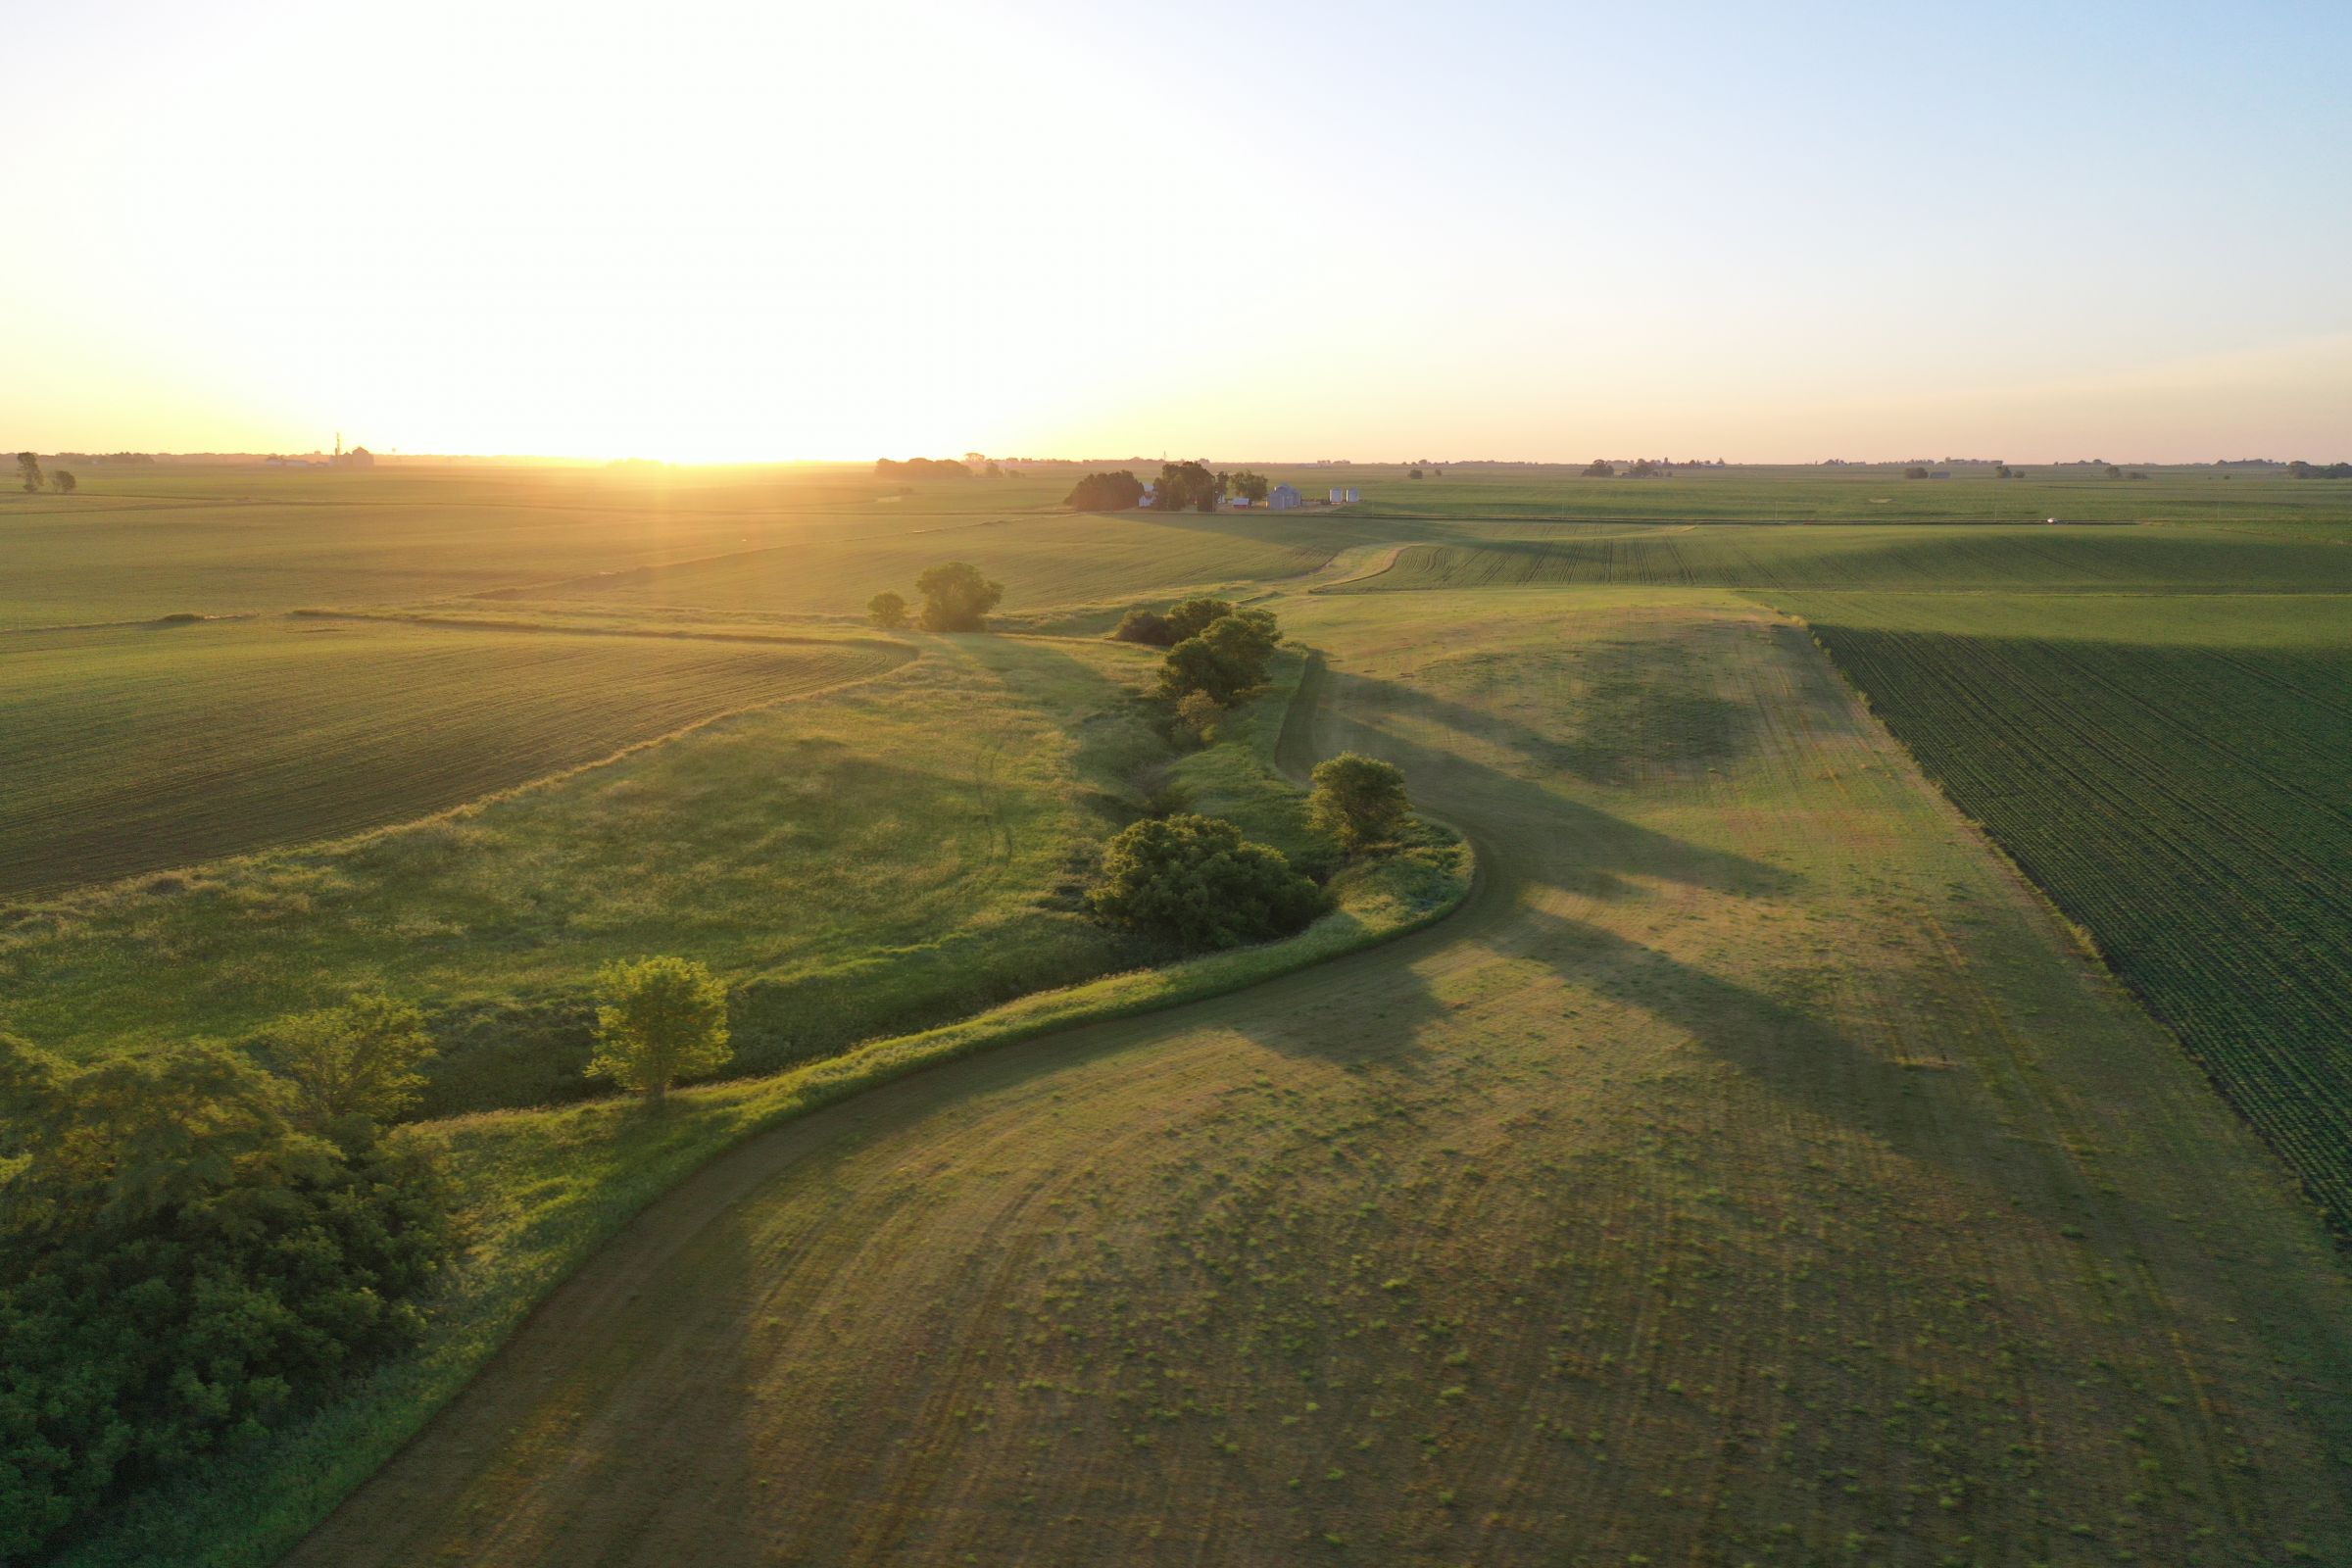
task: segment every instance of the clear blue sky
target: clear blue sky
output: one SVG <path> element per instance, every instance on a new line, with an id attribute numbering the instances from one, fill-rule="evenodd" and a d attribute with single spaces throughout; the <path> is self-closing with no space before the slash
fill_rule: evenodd
<path id="1" fill-rule="evenodd" d="M 14 320 L 0 356 L 0 440 L 52 448 L 307 448 L 343 426 L 381 449 L 859 458 L 879 452 L 1418 456 L 2068 457 L 2352 457 L 2352 5 L 1195 5 L 1176 11 L 1033 0 L 818 7 L 467 3 L 369 7 L 229 0 L 200 8 L 101 0 L 12 17 L 10 91 L 0 98 L 0 170 L 16 199 L 0 278 Z"/>

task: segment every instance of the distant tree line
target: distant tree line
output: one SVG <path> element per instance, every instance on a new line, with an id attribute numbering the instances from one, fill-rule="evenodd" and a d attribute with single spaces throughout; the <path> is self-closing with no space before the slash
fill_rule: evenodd
<path id="1" fill-rule="evenodd" d="M 917 458 L 903 461 L 884 458 L 877 460 L 874 470 L 877 477 L 899 479 L 931 478 L 972 478 L 973 469 L 959 461 Z"/>
<path id="2" fill-rule="evenodd" d="M 2352 462 L 2339 462 L 2323 466 L 2318 466 L 2299 460 L 2286 464 L 2286 472 L 2296 478 L 2345 479 L 2352 478 Z"/>
<path id="3" fill-rule="evenodd" d="M 423 1322 L 416 1301 L 454 1250 L 451 1205 L 434 1167 L 381 1127 L 412 1104 L 429 1048 L 416 1010 L 371 994 L 339 1007 L 279 1021 L 260 1043 L 267 1066 L 216 1044 L 166 1045 L 76 1066 L 0 1034 L 0 1561 L 26 1561 L 127 1486 L 163 1477 L 302 1412 L 333 1382 L 416 1340 Z"/>

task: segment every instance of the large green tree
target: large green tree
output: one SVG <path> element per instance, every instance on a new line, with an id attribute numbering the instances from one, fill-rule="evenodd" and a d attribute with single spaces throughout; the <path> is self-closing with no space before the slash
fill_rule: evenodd
<path id="1" fill-rule="evenodd" d="M 166 1475 L 302 1410 L 328 1382 L 415 1340 L 422 1325 L 415 1303 L 452 1247 L 447 1195 L 422 1161 L 380 1138 L 367 1117 L 343 1117 L 326 1137 L 301 1126 L 286 1085 L 220 1046 L 156 1046 L 76 1068 L 0 1034 L 0 1563 L 29 1560 L 62 1532 L 103 1507 L 122 1485 Z"/>
<path id="2" fill-rule="evenodd" d="M 1177 701 L 1194 692 L 1202 692 L 1221 705 L 1230 705 L 1243 694 L 1264 684 L 1269 663 L 1280 635 L 1269 612 L 1250 611 L 1219 617 L 1173 646 L 1163 660 L 1159 695 Z"/>
<path id="3" fill-rule="evenodd" d="M 22 487 L 27 493 L 36 493 L 42 484 L 42 473 L 36 455 L 30 452 L 21 452 L 17 457 L 17 465 Z"/>
<path id="4" fill-rule="evenodd" d="M 1224 820 L 1190 814 L 1136 822 L 1117 835 L 1105 851 L 1101 879 L 1089 894 L 1090 906 L 1109 923 L 1200 949 L 1222 949 L 1270 939 L 1303 927 L 1325 906 L 1321 891 L 1271 846 L 1245 841 L 1238 826 Z"/>
<path id="5" fill-rule="evenodd" d="M 1351 854 L 1393 840 L 1408 818 L 1410 808 L 1402 772 L 1391 763 L 1352 753 L 1344 753 L 1320 762 L 1311 773 L 1313 788 L 1308 805 L 1310 821 L 1318 829 L 1331 835 L 1343 850 Z"/>
<path id="6" fill-rule="evenodd" d="M 985 578 L 977 568 L 966 563 L 956 562 L 930 567 L 918 576 L 915 586 L 925 601 L 921 615 L 922 628 L 934 632 L 979 631 L 985 628 L 986 615 L 1003 599 L 1003 585 Z"/>

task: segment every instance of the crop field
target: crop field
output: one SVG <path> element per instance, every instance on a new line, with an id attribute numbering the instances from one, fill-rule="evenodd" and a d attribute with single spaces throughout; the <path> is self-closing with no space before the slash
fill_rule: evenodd
<path id="1" fill-rule="evenodd" d="M 577 1098 L 587 1050 L 586 990 L 599 964 L 659 950 L 704 959 L 735 987 L 738 1069 L 763 1071 L 878 1034 L 933 1024 L 1044 986 L 1061 985 L 1152 956 L 1089 921 L 1061 887 L 1133 808 L 1131 779 L 1167 750 L 1131 710 L 1147 664 L 1140 650 L 1099 642 L 1055 646 L 987 638 L 947 643 L 880 679 L 726 719 L 611 765 L 350 845 L 270 854 L 19 909 L 0 932 L 0 1025 L 75 1055 L 139 1039 L 241 1035 L 369 982 L 426 1003 L 445 1047 L 427 1108 L 444 1111 Z M 648 640 L 520 635 L 504 640 L 530 650 L 565 641 L 629 654 Z M 446 632 L 394 632 L 436 650 Z"/>
<path id="2" fill-rule="evenodd" d="M 882 642 L 731 642 L 514 633 L 311 619 L 272 620 L 20 634 L 0 642 L 0 724 L 12 742 L 0 756 L 0 900 L 408 821 L 599 758 L 714 714 L 881 672 L 909 654 Z"/>
<path id="3" fill-rule="evenodd" d="M 1826 588 L 1942 590 L 2029 589 L 2039 592 L 2345 591 L 2352 588 L 2352 547 L 2339 539 L 2191 527 L 1770 527 L 1687 525 L 1634 530 L 1617 527 L 1562 529 L 1518 537 L 1406 545 L 1388 567 L 1352 579 L 1335 591 L 1379 592 L 1528 586 L 1730 586 L 1775 591 Z"/>
<path id="4" fill-rule="evenodd" d="M 1786 598 L 1961 808 L 1982 820 L 2182 1040 L 2245 1115 L 2269 1137 L 2340 1225 L 2352 1230 L 2352 806 L 2343 775 L 2352 752 L 2352 600 L 2327 597 L 2111 598 L 1874 596 Z"/>
<path id="5" fill-rule="evenodd" d="M 2346 1276 L 2268 1152 L 1873 722 L 1796 627 L 1724 594 L 1444 595 L 1293 602 L 1289 625 L 1325 653 L 1284 736 L 1298 760 L 1352 745 L 1386 754 L 1480 846 L 1483 882 L 1462 913 L 1401 944 L 1174 1012 L 1071 1030 L 909 1078 L 743 1146 L 662 1200 L 557 1292 L 453 1405 L 295 1554 L 294 1564 L 756 1561 L 2217 1563 L 2340 1557 L 2352 1542 L 2341 1465 L 2352 1431 Z"/>

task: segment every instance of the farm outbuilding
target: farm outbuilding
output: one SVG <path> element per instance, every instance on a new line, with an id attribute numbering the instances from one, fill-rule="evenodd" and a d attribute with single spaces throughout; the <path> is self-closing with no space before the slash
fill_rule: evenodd
<path id="1" fill-rule="evenodd" d="M 1302 503 L 1301 493 L 1294 486 L 1286 483 L 1275 486 L 1268 497 L 1267 506 L 1273 510 L 1289 510 L 1298 508 Z"/>
<path id="2" fill-rule="evenodd" d="M 1361 495 L 1356 487 L 1332 487 L 1329 492 L 1329 505 L 1350 504 L 1357 502 Z"/>

